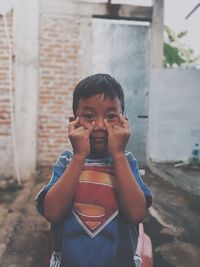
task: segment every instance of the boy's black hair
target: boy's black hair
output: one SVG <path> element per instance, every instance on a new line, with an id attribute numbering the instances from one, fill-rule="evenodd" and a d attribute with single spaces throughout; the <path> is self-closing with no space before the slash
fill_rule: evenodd
<path id="1" fill-rule="evenodd" d="M 73 112 L 75 116 L 78 105 L 80 99 L 85 99 L 98 94 L 102 95 L 106 98 L 108 97 L 112 100 L 116 97 L 118 97 L 121 103 L 122 113 L 124 112 L 124 95 L 123 90 L 120 84 L 113 77 L 108 74 L 98 73 L 100 74 L 97 74 L 91 75 L 82 80 L 77 84 L 73 93 Z"/>

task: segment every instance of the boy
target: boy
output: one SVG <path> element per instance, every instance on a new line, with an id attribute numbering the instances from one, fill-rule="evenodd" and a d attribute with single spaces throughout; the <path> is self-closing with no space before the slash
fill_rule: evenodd
<path id="1" fill-rule="evenodd" d="M 79 82 L 73 93 L 73 108 L 74 118 L 70 120 L 68 127 L 68 136 L 74 152 L 67 151 L 62 154 L 56 162 L 51 180 L 37 196 L 37 207 L 39 211 L 52 225 L 53 235 L 57 235 L 58 228 L 62 225 L 62 234 L 60 267 L 134 267 L 134 254 L 137 244 L 137 226 L 144 218 L 146 210 L 151 204 L 152 198 L 151 190 L 144 184 L 139 175 L 136 160 L 130 152 L 124 152 L 130 135 L 128 120 L 123 116 L 124 108 L 124 95 L 120 84 L 108 74 L 96 74 L 88 77 Z"/>

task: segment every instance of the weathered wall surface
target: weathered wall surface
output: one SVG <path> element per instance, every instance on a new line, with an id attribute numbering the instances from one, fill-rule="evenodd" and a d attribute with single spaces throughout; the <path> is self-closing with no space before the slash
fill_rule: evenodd
<path id="1" fill-rule="evenodd" d="M 8 176 L 12 175 L 12 166 L 13 158 L 12 149 L 11 128 L 10 107 L 9 84 L 9 53 L 7 40 L 4 25 L 3 18 L 4 17 L 0 16 L 0 176 L 4 176 L 4 175 Z M 6 16 L 7 17 L 8 27 L 11 39 L 12 41 L 12 32 L 13 12 L 9 12 Z"/>
<path id="2" fill-rule="evenodd" d="M 31 173 L 35 172 L 37 153 L 37 127 L 38 105 L 38 71 L 39 67 L 38 62 L 38 38 L 39 16 L 39 2 L 30 0 L 22 0 L 18 1 L 15 1 L 14 12 L 14 29 L 13 34 L 14 46 L 13 51 L 15 58 L 13 71 L 14 79 L 15 95 L 14 99 L 15 105 L 15 128 L 16 148 L 15 173 L 23 179 L 29 178 Z"/>
<path id="3" fill-rule="evenodd" d="M 14 84 L 16 92 L 16 129 L 19 160 L 23 171 L 31 172 L 34 168 L 36 161 L 39 166 L 51 165 L 63 150 L 70 147 L 67 137 L 67 125 L 68 117 L 73 114 L 71 110 L 72 94 L 74 87 L 79 80 L 94 71 L 94 54 L 93 15 L 108 15 L 107 1 L 101 0 L 52 0 L 32 1 L 23 0 L 23 10 L 19 5 L 17 10 L 18 20 L 15 25 L 15 34 L 14 55 L 13 59 L 14 71 Z M 199 72 L 193 70 L 189 71 L 171 70 L 153 70 L 152 87 L 149 92 L 150 96 L 149 101 L 150 107 L 149 112 L 138 113 L 149 119 L 149 130 L 147 146 L 148 157 L 156 161 L 171 161 L 185 159 L 189 156 L 194 143 L 199 141 L 199 92 L 198 88 L 199 80 Z M 0 16 L 0 152 L 0 175 L 13 175 L 13 156 L 10 119 L 9 80 L 8 82 L 9 59 L 2 18 Z M 12 12 L 8 16 L 10 34 L 12 29 Z M 143 90 L 147 99 L 149 90 Z M 156 35 L 160 36 L 155 27 Z M 143 131 L 148 131 L 146 126 Z M 132 11 L 128 10 L 129 16 Z M 139 130 L 137 134 L 141 136 Z M 23 19 L 19 20 L 21 15 Z M 152 66 L 158 65 L 152 63 Z"/>
<path id="4" fill-rule="evenodd" d="M 147 137 L 148 121 L 148 99 L 149 77 L 149 24 L 147 23 L 130 22 L 118 20 L 93 19 L 93 66 L 92 71 L 97 72 L 106 72 L 117 78 L 123 87 L 125 95 L 125 113 L 129 120 L 130 127 L 132 134 L 128 144 L 127 149 L 131 151 L 140 163 L 140 166 L 146 166 L 146 160 Z"/>
<path id="5" fill-rule="evenodd" d="M 152 86 L 150 94 L 149 126 L 149 145 L 148 149 L 150 158 L 154 161 L 170 161 L 187 160 L 191 154 L 192 148 L 195 143 L 200 143 L 200 92 L 199 88 L 200 80 L 200 70 L 183 70 L 173 69 L 169 70 L 165 69 L 157 69 L 153 71 L 152 82 Z"/>
<path id="6" fill-rule="evenodd" d="M 39 59 L 39 86 L 40 90 L 39 95 L 38 134 L 38 165 L 43 166 L 52 164 L 61 152 L 67 148 L 70 148 L 70 144 L 67 138 L 67 124 L 69 116 L 72 115 L 72 93 L 76 84 L 82 77 L 91 74 L 91 27 L 92 15 L 96 13 L 101 14 L 106 12 L 105 5 L 97 3 L 104 3 L 101 1 L 72 1 L 61 0 L 57 1 L 53 0 L 42 0 L 40 7 Z"/>
<path id="7" fill-rule="evenodd" d="M 68 117 L 72 114 L 71 109 L 72 94 L 74 87 L 81 77 L 91 73 L 91 67 L 89 63 L 86 69 L 87 56 L 84 55 L 87 50 L 86 39 L 88 30 L 91 26 L 91 18 L 94 13 L 102 14 L 106 12 L 105 5 L 98 1 L 93 2 L 83 1 L 60 0 L 26 1 L 17 1 L 14 10 L 14 28 L 12 24 L 13 16 L 10 12 L 8 16 L 10 36 L 14 38 L 13 53 L 13 67 L 12 74 L 14 78 L 15 97 L 14 101 L 15 113 L 17 157 L 19 165 L 18 167 L 23 179 L 35 169 L 36 161 L 38 165 L 52 165 L 58 155 L 65 149 L 70 147 L 67 137 L 67 125 Z M 0 100 L 0 175 L 15 175 L 13 164 L 13 148 L 11 130 L 9 87 L 9 57 L 3 24 L 3 20 L 0 16 L 0 91 L 1 95 Z"/>
<path id="8" fill-rule="evenodd" d="M 40 88 L 39 103 L 38 130 L 38 165 L 50 165 L 55 159 L 67 146 L 67 124 L 68 118 L 71 113 L 71 106 L 72 92 L 75 85 L 78 80 L 78 62 L 79 40 L 79 19 L 67 14 L 66 10 L 60 9 L 56 14 L 52 11 L 45 11 L 45 6 L 42 7 L 40 19 L 40 68 L 40 79 L 39 84 Z"/>

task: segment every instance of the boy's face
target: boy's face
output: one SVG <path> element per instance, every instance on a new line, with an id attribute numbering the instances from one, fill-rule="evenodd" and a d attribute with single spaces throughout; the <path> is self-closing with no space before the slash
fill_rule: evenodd
<path id="1" fill-rule="evenodd" d="M 117 97 L 112 100 L 109 98 L 104 98 L 104 95 L 95 95 L 85 99 L 80 99 L 78 105 L 75 115 L 79 117 L 79 122 L 80 126 L 82 126 L 87 129 L 94 120 L 95 124 L 93 131 L 91 133 L 90 138 L 91 154 L 103 154 L 107 152 L 108 135 L 107 130 L 104 123 L 104 119 L 107 119 L 108 123 L 112 126 L 118 124 L 119 126 L 120 122 L 119 116 L 122 114 L 121 102 Z"/>

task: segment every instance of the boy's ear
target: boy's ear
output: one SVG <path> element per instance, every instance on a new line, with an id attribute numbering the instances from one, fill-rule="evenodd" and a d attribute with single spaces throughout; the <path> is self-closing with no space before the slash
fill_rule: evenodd
<path id="1" fill-rule="evenodd" d="M 69 122 L 71 122 L 75 120 L 76 118 L 74 116 L 70 116 L 69 118 Z"/>

